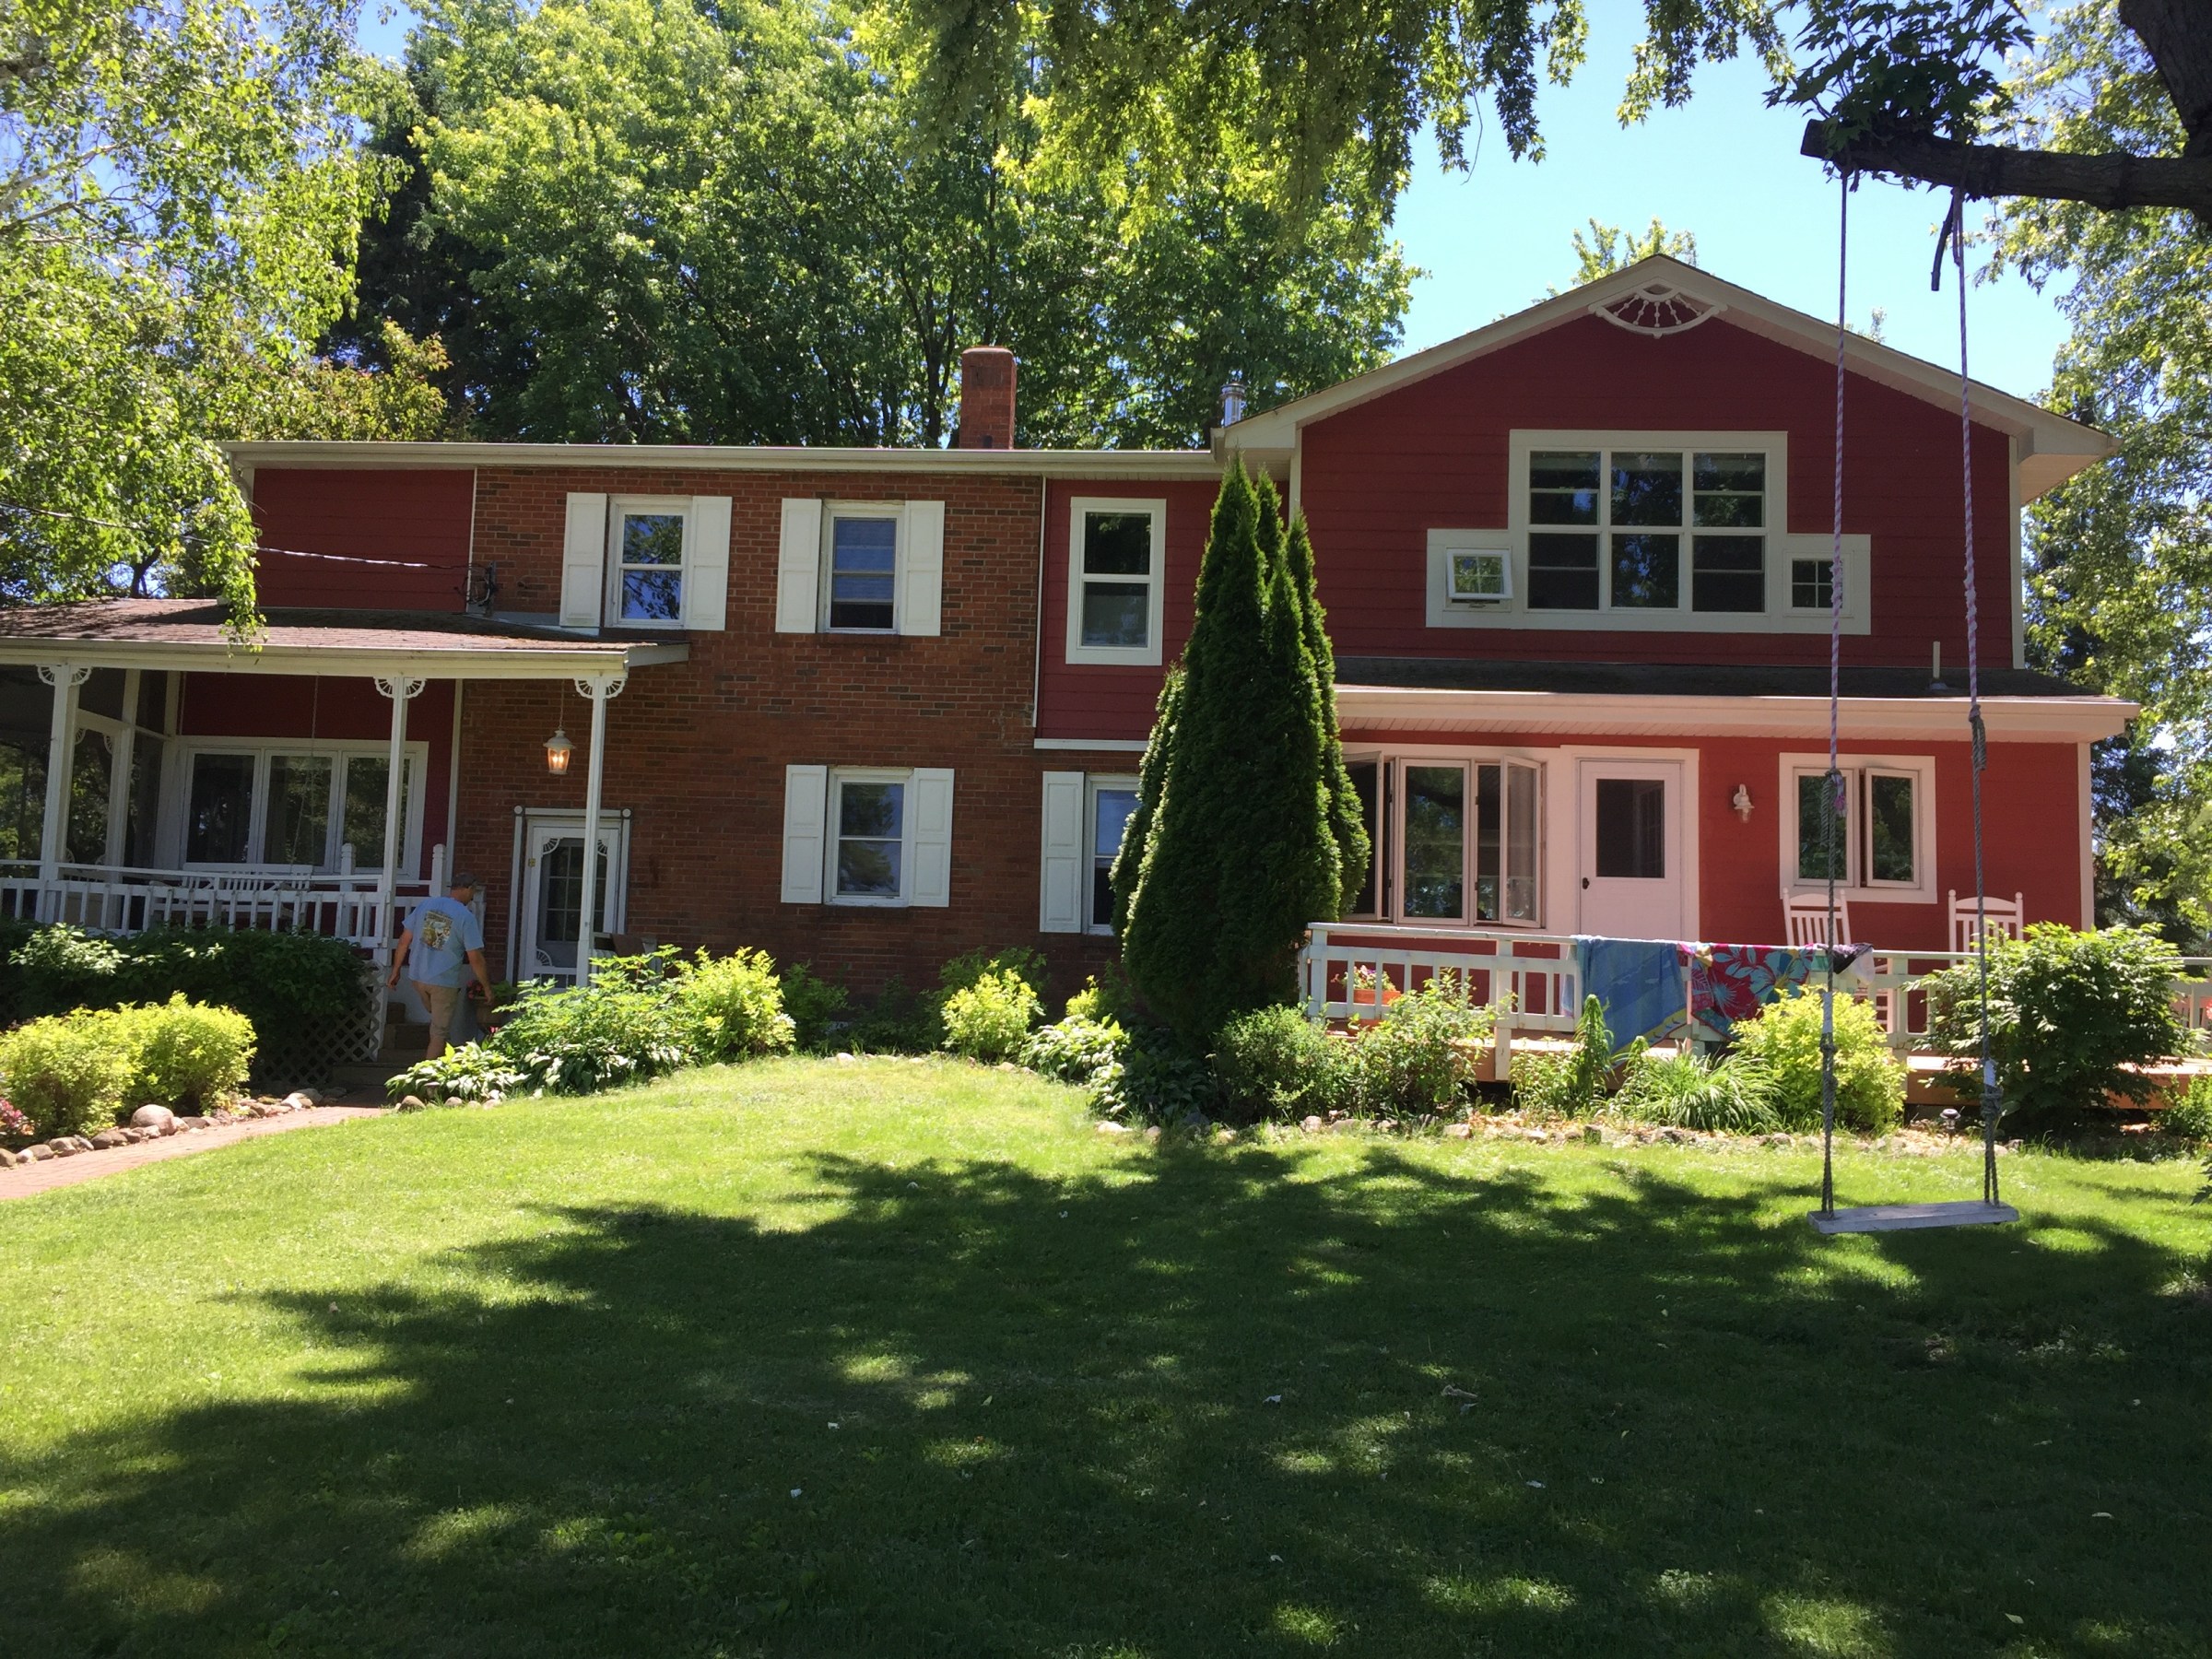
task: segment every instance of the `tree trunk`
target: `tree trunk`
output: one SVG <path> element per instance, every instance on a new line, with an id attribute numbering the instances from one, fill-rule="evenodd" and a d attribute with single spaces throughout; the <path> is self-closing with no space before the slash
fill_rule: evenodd
<path id="1" fill-rule="evenodd" d="M 1827 122 L 1816 121 L 1807 124 L 1800 152 L 1846 171 L 1881 173 L 1959 189 L 1974 198 L 2027 197 L 2076 201 L 2106 209 L 2153 207 L 2187 209 L 2212 226 L 2212 157 L 2147 158 L 2121 153 L 2084 155 L 1963 143 L 1927 135 L 1871 136 L 1847 142 L 1831 154 Z"/>

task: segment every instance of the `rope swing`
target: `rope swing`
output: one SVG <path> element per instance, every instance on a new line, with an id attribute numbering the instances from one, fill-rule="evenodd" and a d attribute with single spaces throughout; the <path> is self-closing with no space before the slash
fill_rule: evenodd
<path id="1" fill-rule="evenodd" d="M 1842 510 L 1847 319 L 1848 207 L 1853 176 L 1839 168 L 1841 189 L 1830 591 L 1829 765 L 1824 783 L 1829 810 L 1825 816 L 1829 952 L 1822 1008 L 1822 1166 L 1820 1208 L 1807 1218 L 1820 1233 L 1875 1232 L 1992 1224 L 2018 1220 L 2018 1212 L 2000 1201 L 1995 1135 L 2001 1106 L 1990 1034 L 1987 923 L 1983 849 L 1983 776 L 1988 756 L 1980 700 L 1978 588 L 1974 541 L 1971 399 L 1964 255 L 1963 193 L 1956 189 L 1939 236 L 1930 288 L 1939 292 L 1946 244 L 1949 245 L 1958 290 L 1965 607 L 1968 641 L 1968 721 L 1971 744 L 1983 1155 L 1983 1192 L 1981 1201 L 1878 1206 L 1838 1210 L 1834 1203 L 1833 1139 L 1836 1099 L 1835 971 L 1838 926 L 1838 834 L 1848 806 L 1840 761 L 1841 659 L 1844 585 Z"/>

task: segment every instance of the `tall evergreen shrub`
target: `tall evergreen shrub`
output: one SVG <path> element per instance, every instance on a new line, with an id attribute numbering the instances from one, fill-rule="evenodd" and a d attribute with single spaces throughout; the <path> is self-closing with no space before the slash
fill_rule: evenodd
<path id="1" fill-rule="evenodd" d="M 1290 548 L 1304 542 L 1302 524 L 1286 532 L 1271 482 L 1256 482 L 1240 466 L 1228 475 L 1217 501 L 1198 582 L 1196 619 L 1182 662 L 1164 687 L 1140 782 L 1139 800 L 1113 872 L 1125 967 L 1139 992 L 1186 1040 L 1201 1042 L 1236 1014 L 1295 996 L 1294 956 L 1309 922 L 1339 913 L 1349 871 L 1364 869 L 1365 851 L 1339 843 L 1336 781 L 1345 777 L 1333 716 L 1331 680 L 1317 670 L 1312 639 L 1326 640 Z"/>

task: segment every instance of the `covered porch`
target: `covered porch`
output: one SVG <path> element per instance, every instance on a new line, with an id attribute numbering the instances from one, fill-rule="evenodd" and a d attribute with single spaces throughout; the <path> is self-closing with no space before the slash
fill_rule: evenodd
<path id="1" fill-rule="evenodd" d="M 465 687 L 473 680 L 569 681 L 590 704 L 584 839 L 597 838 L 608 703 L 636 669 L 688 656 L 682 638 L 586 637 L 457 614 L 270 609 L 259 629 L 242 634 L 216 600 L 104 600 L 0 611 L 0 914 L 122 935 L 168 924 L 289 929 L 342 938 L 381 964 L 389 960 L 406 908 L 446 886 L 460 804 Z M 594 915 L 594 861 L 584 860 L 582 917 Z M 579 936 L 577 960 L 588 969 L 590 940 Z"/>

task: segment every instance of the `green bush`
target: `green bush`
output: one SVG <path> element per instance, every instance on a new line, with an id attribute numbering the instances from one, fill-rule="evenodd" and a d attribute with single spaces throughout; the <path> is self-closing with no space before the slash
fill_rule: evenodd
<path id="1" fill-rule="evenodd" d="M 791 1050 L 795 1040 L 795 1021 L 785 1012 L 774 963 L 765 951 L 740 949 L 726 958 L 715 959 L 702 947 L 675 980 L 675 996 L 678 1010 L 689 1027 L 689 1045 L 701 1061 L 727 1061 Z"/>
<path id="2" fill-rule="evenodd" d="M 126 1088 L 126 1103 L 159 1102 L 187 1112 L 204 1112 L 221 1105 L 244 1087 L 257 1045 L 254 1027 L 246 1017 L 230 1008 L 191 1003 L 179 992 L 166 1003 L 117 1011 L 112 1016 L 133 1058 L 133 1076 Z"/>
<path id="3" fill-rule="evenodd" d="M 1353 1042 L 1350 1067 L 1350 1098 L 1361 1111 L 1385 1116 L 1413 1116 L 1435 1112 L 1459 1101 L 1476 1062 L 1465 1045 L 1491 1038 L 1495 1024 L 1494 1009 L 1473 1002 L 1468 979 L 1450 971 L 1440 971 L 1422 985 L 1388 1004 L 1381 1019 L 1359 1027 Z"/>
<path id="4" fill-rule="evenodd" d="M 896 975 L 886 982 L 878 994 L 859 1010 L 844 1027 L 840 1039 L 842 1045 L 856 1053 L 918 1054 L 935 1051 L 945 1036 L 938 997 L 914 993 Z"/>
<path id="5" fill-rule="evenodd" d="M 427 1101 L 454 1099 L 487 1104 L 497 1103 L 529 1081 L 527 1075 L 495 1046 L 473 1041 L 435 1059 L 425 1060 L 388 1079 L 387 1088 L 394 1100 L 412 1094 Z"/>
<path id="6" fill-rule="evenodd" d="M 782 975 L 780 985 L 783 1009 L 793 1021 L 794 1044 L 801 1052 L 815 1053 L 828 1049 L 831 1028 L 850 1003 L 850 994 L 843 986 L 818 978 L 806 962 L 788 967 Z"/>
<path id="7" fill-rule="evenodd" d="M 1087 978 L 1084 986 L 1065 1002 L 1065 1013 L 1067 1018 L 1115 1023 L 1128 1029 L 1137 1023 L 1141 1010 L 1135 993 L 1119 963 L 1111 963 L 1102 974 Z"/>
<path id="8" fill-rule="evenodd" d="M 11 1102 L 27 1116 L 40 1138 L 94 1133 L 114 1125 L 133 1076 L 134 1058 L 131 1047 L 112 1011 L 39 1018 L 0 1035 L 0 1074 Z"/>
<path id="9" fill-rule="evenodd" d="M 1514 1105 L 1535 1115 L 1578 1117 L 1596 1111 L 1605 1101 L 1614 1069 L 1611 1034 L 1604 1018 L 1602 1005 L 1596 995 L 1588 995 L 1578 1018 L 1573 1048 L 1566 1052 L 1528 1051 L 1514 1054 L 1509 1066 Z M 1630 1062 L 1642 1052 L 1634 1048 Z"/>
<path id="10" fill-rule="evenodd" d="M 2199 1076 L 2191 1080 L 2186 1089 L 2174 1099 L 2159 1116 L 2159 1126 L 2165 1133 L 2190 1145 L 2201 1146 L 2212 1141 L 2212 1076 Z"/>
<path id="11" fill-rule="evenodd" d="M 1106 1114 L 1160 1124 L 1203 1121 L 1219 1107 L 1218 1090 L 1206 1060 L 1185 1048 L 1174 1033 L 1167 1028 L 1148 1025 L 1132 1028 L 1123 1047 L 1119 1065 L 1100 1077 L 1096 1086 L 1099 1108 Z"/>
<path id="12" fill-rule="evenodd" d="M 1042 1010 L 1037 991 L 1014 970 L 984 972 L 971 982 L 948 993 L 940 1012 L 945 1030 L 944 1047 L 972 1059 L 987 1062 L 1006 1061 L 1020 1053 Z"/>
<path id="13" fill-rule="evenodd" d="M 678 964 L 673 947 L 641 956 L 597 959 L 586 985 L 558 987 L 545 981 L 526 983 L 508 1011 L 493 1043 L 536 1089 L 558 1094 L 581 1094 L 644 1081 L 692 1062 L 691 1030 L 674 995 Z"/>
<path id="14" fill-rule="evenodd" d="M 1996 941 L 1988 959 L 1990 1036 L 2007 1120 L 2046 1124 L 2103 1104 L 2111 1094 L 2141 1103 L 2156 1088 L 2138 1067 L 2187 1053 L 2190 1038 L 2174 1006 L 2171 982 L 2181 968 L 2172 947 L 2147 930 L 2123 927 L 2084 933 L 2056 923 L 2030 926 L 2023 939 Z M 1953 1058 L 1950 1084 L 1971 1100 L 1980 1099 L 1979 964 L 1968 961 L 1928 979 L 1931 1034 L 1938 1049 Z"/>
<path id="15" fill-rule="evenodd" d="M 1712 1062 L 1692 1053 L 1665 1051 L 1640 1053 L 1629 1066 L 1622 1086 L 1610 1102 L 1613 1112 L 1630 1120 L 1697 1130 L 1741 1134 L 1763 1133 L 1778 1127 L 1771 1081 L 1760 1067 L 1741 1058 Z"/>
<path id="16" fill-rule="evenodd" d="M 1119 1023 L 1073 1015 L 1062 1021 L 1041 1028 L 1031 1035 L 1020 1057 L 1024 1065 L 1041 1075 L 1096 1090 L 1118 1078 L 1127 1033 Z"/>
<path id="17" fill-rule="evenodd" d="M 1035 994 L 1041 998 L 1047 977 L 1047 965 L 1041 953 L 1030 947 L 1011 947 L 994 952 L 980 950 L 969 951 L 947 961 L 939 971 L 939 1001 L 959 991 L 970 988 L 987 976 L 1011 974 L 1021 981 Z"/>
<path id="18" fill-rule="evenodd" d="M 1228 1022 L 1217 1035 L 1210 1065 L 1226 1104 L 1246 1115 L 1301 1117 L 1348 1104 L 1353 1093 L 1352 1045 L 1330 1036 L 1300 1008 L 1277 1006 L 1241 1016 Z"/>
<path id="19" fill-rule="evenodd" d="M 1822 1112 L 1822 992 L 1803 986 L 1787 993 L 1735 1028 L 1732 1060 L 1761 1069 L 1769 1081 L 1771 1104 L 1783 1127 L 1802 1132 L 1819 1128 Z M 1840 995 L 1835 1000 L 1836 1114 L 1839 1126 L 1864 1133 L 1884 1133 L 1901 1121 L 1906 1072 L 1892 1053 L 1871 1003 Z"/>

